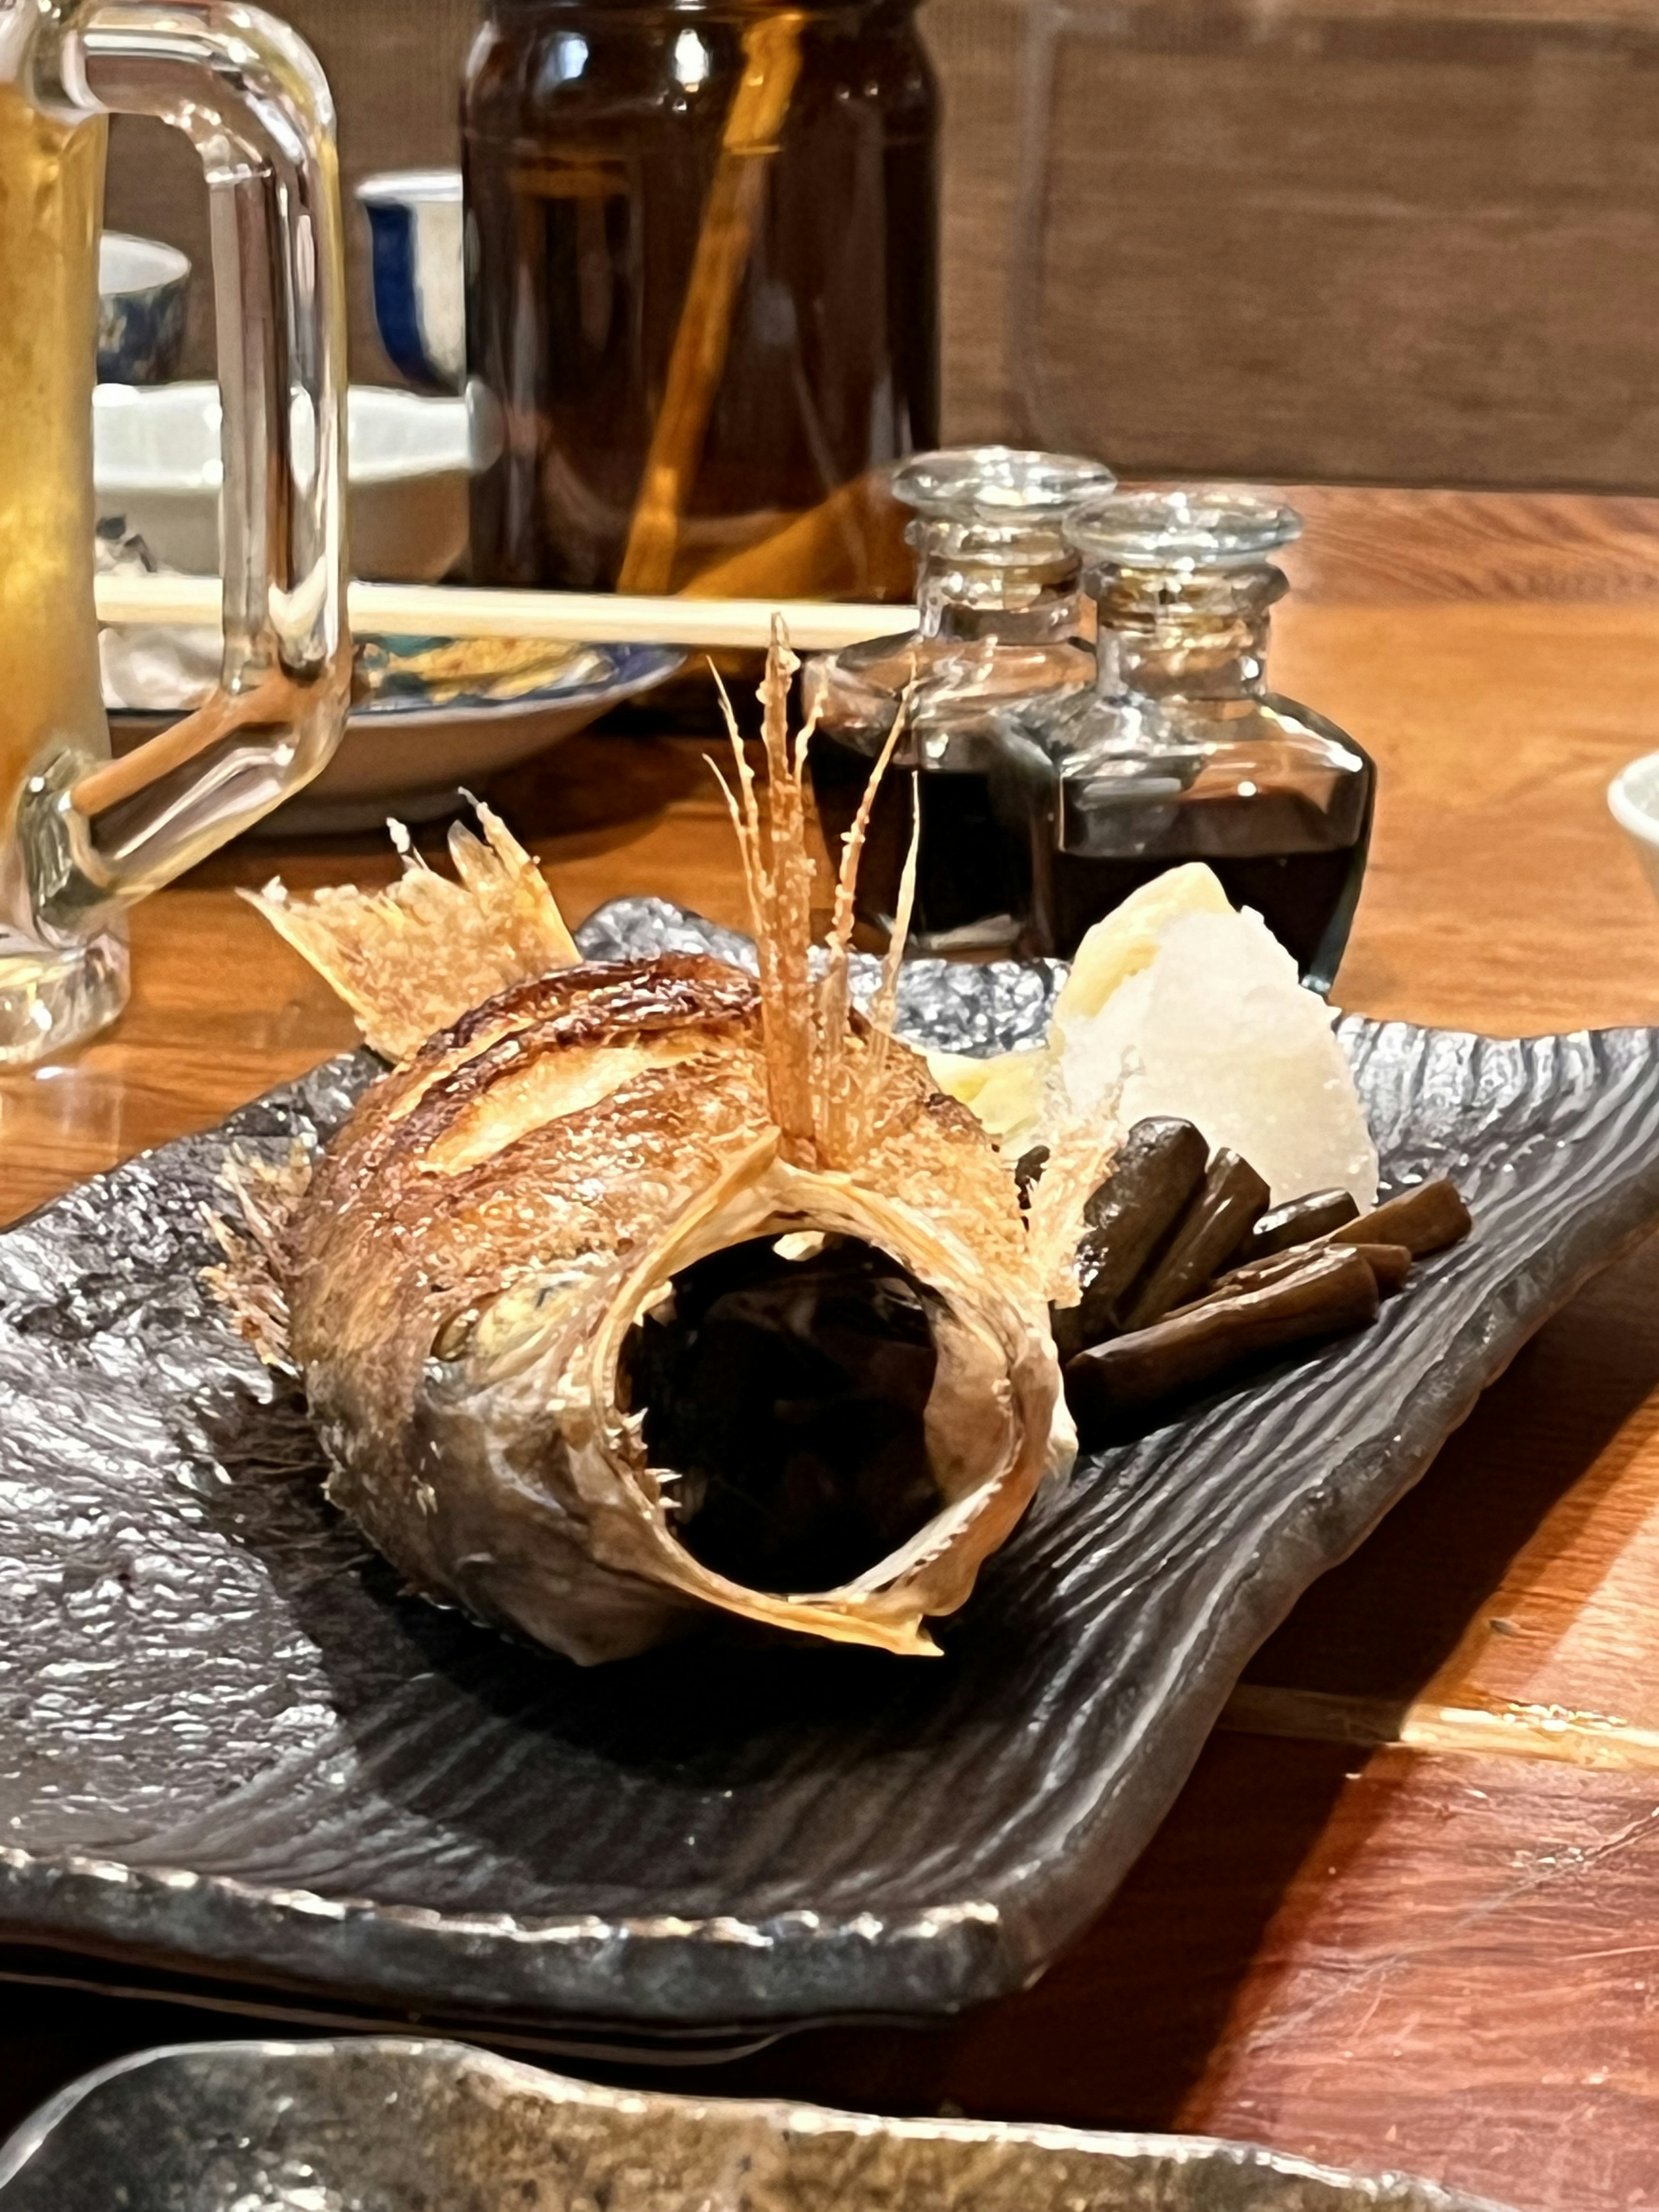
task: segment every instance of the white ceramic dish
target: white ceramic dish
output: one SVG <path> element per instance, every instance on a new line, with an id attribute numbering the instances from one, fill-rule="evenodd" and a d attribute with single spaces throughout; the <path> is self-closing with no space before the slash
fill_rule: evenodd
<path id="1" fill-rule="evenodd" d="M 1659 752 L 1652 752 L 1627 763 L 1608 787 L 1607 799 L 1610 811 L 1630 840 L 1656 896 L 1659 898 Z"/>
<path id="2" fill-rule="evenodd" d="M 368 578 L 409 581 L 436 581 L 453 565 L 466 544 L 470 449 L 465 402 L 364 386 L 351 387 L 347 405 L 353 572 Z M 107 382 L 94 392 L 94 477 L 99 521 L 123 518 L 127 530 L 140 535 L 161 567 L 196 574 L 213 574 L 219 566 L 218 514 L 222 474 L 218 386 L 204 380 L 140 387 Z M 295 443 L 302 451 L 309 426 L 295 420 Z"/>
<path id="3" fill-rule="evenodd" d="M 463 697 L 440 705 L 423 702 L 418 694 L 377 697 L 353 713 L 338 750 L 315 782 L 254 828 L 254 836 L 336 834 L 379 827 L 390 813 L 415 823 L 440 817 L 455 806 L 458 793 L 564 740 L 620 702 L 655 687 L 681 666 L 684 655 L 671 648 L 634 644 L 586 650 L 567 676 L 515 698 L 494 700 Z M 124 751 L 172 725 L 179 713 L 112 709 L 109 720 L 115 750 Z"/>

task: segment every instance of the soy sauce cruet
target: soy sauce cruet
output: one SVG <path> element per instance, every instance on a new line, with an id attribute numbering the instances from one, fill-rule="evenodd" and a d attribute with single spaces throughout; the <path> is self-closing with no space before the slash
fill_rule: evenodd
<path id="1" fill-rule="evenodd" d="M 1093 690 L 1024 707 L 1012 719 L 1051 759 L 1057 779 L 1056 806 L 1036 897 L 1045 950 L 1070 955 L 1088 927 L 1139 885 L 1176 863 L 1201 860 L 1214 870 L 1235 904 L 1257 910 L 1314 988 L 1328 989 L 1346 944 L 1365 866 L 1376 772 L 1365 752 L 1332 721 L 1268 689 L 1266 667 L 1271 609 L 1289 587 L 1270 556 L 1300 534 L 1300 517 L 1284 503 L 1227 487 L 1168 492 L 1119 493 L 1080 502 L 1065 524 L 1096 605 L 1097 675 Z"/>
<path id="2" fill-rule="evenodd" d="M 1003 715 L 1012 703 L 1052 702 L 1086 690 L 1095 674 L 1080 588 L 1080 556 L 1060 527 L 1066 511 L 1087 493 L 1109 489 L 1115 479 L 1102 464 L 1077 457 L 987 447 L 923 453 L 896 471 L 891 489 L 915 515 L 906 536 L 918 556 L 919 626 L 914 633 L 861 643 L 813 665 L 807 690 L 820 714 L 810 755 L 815 796 L 830 852 L 837 854 L 902 702 L 905 729 L 874 805 L 857 887 L 862 940 L 884 945 L 892 924 L 916 805 L 921 837 L 910 945 L 931 952 L 1038 950 L 1035 903 L 1054 773 L 1044 752 Z"/>

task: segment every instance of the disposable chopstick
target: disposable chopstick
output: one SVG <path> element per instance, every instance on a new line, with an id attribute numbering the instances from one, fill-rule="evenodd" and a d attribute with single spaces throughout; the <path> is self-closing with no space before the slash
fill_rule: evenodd
<path id="1" fill-rule="evenodd" d="M 584 593 L 357 582 L 349 585 L 347 616 L 359 635 L 526 638 L 590 644 L 652 643 L 692 648 L 765 648 L 775 615 L 782 617 L 791 643 L 798 648 L 822 650 L 909 631 L 918 622 L 915 607 L 891 605 L 751 599 L 702 599 L 673 595 Z M 210 627 L 220 620 L 221 586 L 216 576 L 107 572 L 95 577 L 96 613 L 101 623 L 153 627 Z"/>

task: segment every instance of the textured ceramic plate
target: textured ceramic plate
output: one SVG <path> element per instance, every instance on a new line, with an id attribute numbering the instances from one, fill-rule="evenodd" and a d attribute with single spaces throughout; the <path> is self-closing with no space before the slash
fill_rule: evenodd
<path id="1" fill-rule="evenodd" d="M 1498 2212 L 1466 2197 L 1394 2174 L 1361 2181 L 1246 2144 L 960 2122 L 901 2122 L 793 2106 L 610 2092 L 450 2044 L 374 2039 L 333 2045 L 205 2045 L 139 2054 L 69 2087 L 0 2147 L 0 2212 L 566 2212 L 616 2203 L 649 2212 L 717 2205 L 726 2212 L 841 2212 L 861 2205 L 902 2212 Z"/>
<path id="2" fill-rule="evenodd" d="M 663 684 L 684 664 L 684 653 L 665 647 L 625 644 L 580 649 L 568 669 L 548 683 L 462 692 L 447 684 L 436 696 L 416 677 L 402 673 L 350 714 L 339 749 L 313 783 L 265 818 L 255 833 L 276 837 L 382 829 L 389 806 L 412 822 L 431 819 L 454 810 L 459 789 L 478 784 L 566 739 L 612 708 Z M 112 707 L 109 714 L 114 750 L 123 753 L 171 726 L 185 708 L 153 712 Z"/>
<path id="3" fill-rule="evenodd" d="M 402 1595 L 391 1572 L 325 1504 L 303 1405 L 228 1336 L 198 1285 L 201 1225 L 228 1132 L 189 1139 L 94 1181 L 0 1239 L 0 1935 L 372 2002 L 662 2034 L 843 2014 L 938 2015 L 1024 1984 L 1105 1901 L 1159 1823 L 1249 1654 L 1312 1579 L 1364 1536 L 1541 1320 L 1659 1215 L 1659 1034 L 1633 1030 L 1504 1043 L 1353 1019 L 1342 1029 L 1392 1180 L 1452 1172 L 1475 1208 L 1475 1238 L 1425 1264 L 1373 1332 L 1306 1358 L 1139 1442 L 1085 1461 L 990 1565 L 935 1663 L 830 1650 L 736 1650 L 711 1640 L 586 1674 Z M 907 1016 L 933 1037 L 982 1047 L 1039 1029 L 1053 979 L 1038 972 L 914 964 Z M 273 1149 L 335 1123 L 372 1071 L 365 1058 L 336 1063 L 234 1117 L 238 1140 Z M 588 926 L 594 951 L 697 937 L 643 902 Z"/>

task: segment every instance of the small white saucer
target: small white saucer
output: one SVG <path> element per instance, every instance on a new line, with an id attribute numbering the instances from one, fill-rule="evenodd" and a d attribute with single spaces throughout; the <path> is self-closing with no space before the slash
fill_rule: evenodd
<path id="1" fill-rule="evenodd" d="M 555 680 L 501 697 L 460 693 L 446 684 L 440 700 L 417 678 L 402 672 L 386 678 L 386 687 L 352 712 L 337 751 L 313 783 L 256 826 L 253 836 L 326 835 L 378 828 L 390 812 L 413 823 L 438 817 L 454 808 L 459 789 L 486 780 L 576 733 L 617 703 L 659 684 L 682 665 L 684 655 L 672 648 L 637 644 L 581 648 Z M 188 708 L 167 711 L 112 708 L 108 714 L 112 742 L 118 755 L 172 725 Z M 406 656 L 422 641 L 401 640 L 396 644 Z"/>

